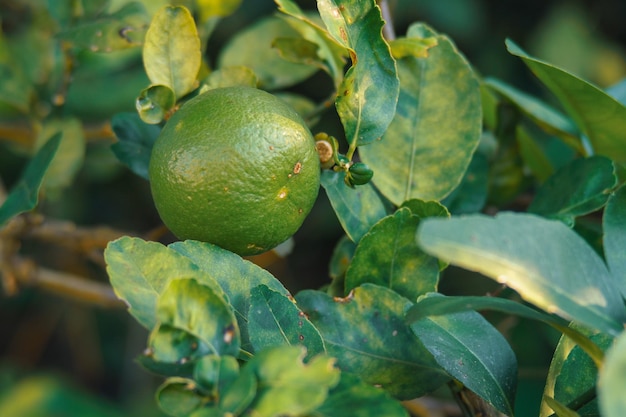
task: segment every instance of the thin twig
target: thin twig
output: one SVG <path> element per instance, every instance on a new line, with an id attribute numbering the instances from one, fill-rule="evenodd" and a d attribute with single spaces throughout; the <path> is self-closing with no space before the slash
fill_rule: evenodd
<path id="1" fill-rule="evenodd" d="M 15 275 L 15 279 L 20 283 L 30 285 L 35 285 L 43 289 L 72 299 L 107 308 L 122 308 L 126 305 L 117 298 L 111 286 L 106 284 L 90 280 L 83 277 L 65 272 L 61 272 L 37 266 L 33 261 L 24 259 L 20 257 L 14 257 L 12 270 Z"/>

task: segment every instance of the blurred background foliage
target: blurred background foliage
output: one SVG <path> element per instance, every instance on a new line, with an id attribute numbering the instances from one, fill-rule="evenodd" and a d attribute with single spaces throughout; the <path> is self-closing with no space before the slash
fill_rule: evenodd
<path id="1" fill-rule="evenodd" d="M 67 180 L 72 184 L 49 193 L 41 206 L 47 217 L 70 221 L 81 226 L 107 225 L 113 229 L 145 234 L 158 229 L 160 223 L 150 197 L 148 184 L 121 165 L 109 149 L 114 138 L 108 122 L 114 113 L 134 110 L 134 98 L 148 83 L 142 67 L 139 47 L 132 47 L 134 33 L 128 33 L 130 48 L 105 54 L 93 43 L 87 48 L 76 48 L 90 34 L 72 32 L 75 6 L 79 4 L 84 15 L 113 14 L 128 6 L 129 1 L 0 0 L 0 78 L 12 81 L 0 83 L 0 186 L 10 190 L 33 150 L 49 128 L 62 123 L 65 132 L 85 141 L 84 155 L 76 166 L 64 166 L 60 169 L 74 172 Z M 146 335 L 123 309 L 104 308 L 54 295 L 37 287 L 21 286 L 15 291 L 3 287 L 0 297 L 0 417 L 160 415 L 152 398 L 156 382 L 133 361 L 146 342 Z M 604 88 L 619 82 L 626 73 L 626 2 L 619 0 L 391 0 L 395 31 L 401 36 L 411 22 L 423 21 L 451 37 L 481 75 L 497 77 L 529 93 L 545 96 L 521 62 L 506 52 L 503 41 L 510 37 L 532 55 L 566 69 Z M 287 259 L 258 259 L 293 291 L 328 284 L 328 264 L 333 249 L 342 232 L 326 199 L 321 194 L 316 206 L 296 237 L 294 250 Z M 520 361 L 520 389 L 517 403 L 518 415 L 536 415 L 547 369 L 558 335 L 523 320 L 494 315 L 490 317 L 510 340 Z M 20 252 L 36 258 L 40 264 L 107 283 L 107 276 L 97 262 L 59 244 L 24 239 Z M 205 50 L 210 67 L 219 63 L 220 54 L 236 34 L 277 9 L 272 0 L 245 0 L 236 13 L 218 22 Z M 491 283 L 467 272 L 450 268 L 443 277 L 440 291 L 450 294 L 480 294 L 500 290 Z M 319 73 L 290 89 L 321 101 L 332 92 L 332 82 L 324 75 Z M 341 137 L 341 128 L 335 115 L 329 111 L 313 129 Z M 142 1 L 149 14 L 168 1 Z M 315 1 L 299 1 L 303 8 L 314 9 Z M 72 60 L 67 60 L 64 48 L 75 48 Z M 141 19 L 131 11 L 117 18 Z"/>

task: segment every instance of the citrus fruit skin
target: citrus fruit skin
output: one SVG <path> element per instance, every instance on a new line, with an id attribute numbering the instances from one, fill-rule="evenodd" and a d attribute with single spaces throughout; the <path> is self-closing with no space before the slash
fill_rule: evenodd
<path id="1" fill-rule="evenodd" d="M 241 255 L 253 255 L 269 250 L 291 237 L 298 229 L 311 209 L 318 195 L 320 180 L 320 164 L 312 135 L 301 117 L 283 101 L 267 92 L 249 87 L 226 87 L 208 91 L 188 101 L 166 123 L 152 150 L 149 173 L 152 194 L 158 212 L 165 225 L 180 239 L 191 239 L 213 243 Z"/>

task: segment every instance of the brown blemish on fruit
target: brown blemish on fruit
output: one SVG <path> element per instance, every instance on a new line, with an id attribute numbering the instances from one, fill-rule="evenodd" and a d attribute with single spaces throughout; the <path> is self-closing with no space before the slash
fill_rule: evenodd
<path id="1" fill-rule="evenodd" d="M 298 161 L 294 166 L 293 171 L 293 173 L 297 175 L 298 174 L 301 172 L 302 167 L 302 163 Z"/>
<path id="2" fill-rule="evenodd" d="M 277 199 L 280 201 L 284 200 L 287 196 L 288 194 L 288 190 L 286 187 L 282 187 L 279 191 L 277 195 Z"/>

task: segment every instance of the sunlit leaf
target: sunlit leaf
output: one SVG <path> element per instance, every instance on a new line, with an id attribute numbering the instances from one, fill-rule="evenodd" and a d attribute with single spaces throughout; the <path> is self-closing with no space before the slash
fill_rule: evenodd
<path id="1" fill-rule="evenodd" d="M 438 260 L 422 251 L 417 245 L 414 236 L 421 218 L 412 214 L 408 208 L 403 208 L 377 222 L 359 242 L 346 275 L 345 286 L 345 293 L 365 283 L 372 283 L 388 288 L 409 299 L 416 300 L 419 296 L 428 292 L 436 291 L 439 278 L 439 267 Z"/>
<path id="2" fill-rule="evenodd" d="M 382 28 L 384 24 L 379 7 L 374 0 L 356 2 L 347 0 L 318 0 L 317 4 L 320 15 L 332 37 L 340 44 L 350 51 L 352 63 L 338 89 L 335 101 L 336 108 L 343 125 L 348 142 L 353 146 L 368 144 L 380 138 L 387 129 L 394 115 L 399 92 L 399 84 L 395 60 L 392 58 L 390 48 L 382 36 Z"/>
<path id="3" fill-rule="evenodd" d="M 624 331 L 607 353 L 605 364 L 600 372 L 598 383 L 598 388 L 599 406 L 603 416 L 608 417 L 620 417 L 626 415 L 626 397 L 623 389 L 626 383 L 626 333 Z"/>
<path id="4" fill-rule="evenodd" d="M 136 174 L 148 180 L 148 169 L 151 151 L 154 144 L 160 132 L 160 127 L 144 123 L 136 113 L 120 113 L 113 116 L 111 120 L 111 127 L 116 136 L 118 141 L 111 146 L 111 149 L 118 159 L 127 166 Z"/>
<path id="5" fill-rule="evenodd" d="M 417 236 L 419 244 L 426 252 L 458 266 L 479 272 L 517 291 L 523 298 L 550 313 L 554 313 L 592 328 L 614 335 L 621 331 L 626 317 L 623 301 L 602 260 L 584 240 L 560 221 L 547 220 L 530 214 L 502 213 L 493 218 L 482 215 L 471 215 L 449 219 L 426 219 L 420 225 Z"/>
<path id="6" fill-rule="evenodd" d="M 576 76 L 564 70 L 530 56 L 509 39 L 506 44 L 510 53 L 521 58 L 530 69 L 557 98 L 565 110 L 585 136 L 589 139 L 595 154 L 606 156 L 617 162 L 626 162 L 626 107 L 599 88 Z"/>
<path id="7" fill-rule="evenodd" d="M 623 297 L 626 298 L 626 251 L 623 249 L 626 248 L 626 188 L 623 187 L 610 196 L 603 217 L 603 226 L 604 236 L 603 238 L 605 259 L 616 285 L 620 290 Z"/>
<path id="8" fill-rule="evenodd" d="M 356 243 L 376 222 L 386 216 L 386 209 L 380 197 L 375 190 L 370 184 L 361 185 L 353 189 L 348 187 L 344 182 L 345 173 L 339 173 L 328 170 L 323 170 L 321 177 L 321 184 L 325 191 L 336 214 L 338 219 L 347 235 Z"/>
<path id="9" fill-rule="evenodd" d="M 328 395 L 328 391 L 339 383 L 340 372 L 334 365 L 335 360 L 324 355 L 318 355 L 307 362 L 303 362 L 306 352 L 304 348 L 293 346 L 283 346 L 264 350 L 256 354 L 242 369 L 242 374 L 249 373 L 255 375 L 258 380 L 259 388 L 256 398 L 249 407 L 247 411 L 251 415 L 262 417 L 268 417 L 288 415 L 306 415 L 324 402 Z"/>
<path id="10" fill-rule="evenodd" d="M 318 68 L 284 59 L 274 45 L 275 40 L 283 38 L 298 38 L 298 33 L 286 21 L 275 16 L 269 16 L 257 21 L 252 25 L 237 33 L 222 50 L 218 60 L 218 68 L 241 66 L 249 67 L 258 77 L 260 88 L 269 89 L 277 89 L 293 85 L 310 77 Z"/>
<path id="11" fill-rule="evenodd" d="M 231 252 L 211 244 L 188 240 L 174 243 L 168 247 L 186 258 L 198 268 L 218 282 L 226 294 L 230 303 L 234 310 L 237 318 L 241 335 L 241 349 L 252 354 L 254 350 L 250 342 L 248 328 L 248 314 L 250 310 L 251 296 L 251 289 L 263 284 L 270 289 L 284 296 L 288 296 L 289 292 L 274 276 L 267 271 Z"/>
<path id="12" fill-rule="evenodd" d="M 399 59 L 407 57 L 424 58 L 428 57 L 428 50 L 437 45 L 438 42 L 436 37 L 422 38 L 409 38 L 405 37 L 395 39 L 390 42 L 391 52 L 394 58 Z"/>
<path id="13" fill-rule="evenodd" d="M 342 371 L 356 374 L 369 384 L 381 387 L 395 397 L 401 399 L 411 399 L 432 391 L 448 381 L 449 377 L 440 367 L 405 322 L 404 313 L 412 304 L 409 300 L 389 289 L 371 284 L 365 284 L 355 289 L 346 298 L 334 298 L 320 291 L 307 290 L 300 292 L 296 297 L 298 304 L 318 329 L 323 337 L 329 355 L 336 357 Z"/>
<path id="14" fill-rule="evenodd" d="M 301 345 L 307 348 L 307 358 L 325 352 L 324 343 L 318 331 L 308 319 L 304 313 L 298 308 L 294 301 L 283 294 L 270 289 L 265 285 L 259 285 L 251 290 L 250 312 L 248 313 L 250 340 L 256 352 L 270 347 L 286 345 Z"/>
<path id="15" fill-rule="evenodd" d="M 312 16 L 304 13 L 297 4 L 290 0 L 275 0 L 279 10 L 287 15 L 286 22 L 290 25 L 301 35 L 303 39 L 317 45 L 316 54 L 320 61 L 316 61 L 315 65 L 322 64 L 322 68 L 332 77 L 335 87 L 337 89 L 343 80 L 345 60 L 348 54 L 347 50 L 332 38 L 321 22 L 314 21 Z"/>
<path id="16" fill-rule="evenodd" d="M 57 36 L 64 41 L 78 48 L 88 49 L 93 52 L 109 52 L 127 48 L 136 47 L 142 44 L 149 24 L 149 16 L 141 2 L 131 2 L 124 5 L 117 11 L 109 15 L 102 15 L 95 19 L 60 32 Z"/>
<path id="17" fill-rule="evenodd" d="M 208 355 L 212 355 L 213 351 L 210 345 L 185 330 L 174 327 L 168 324 L 157 323 L 150 333 L 148 338 L 147 347 L 144 351 L 137 359 L 138 363 L 148 370 L 156 374 L 168 376 L 192 377 L 194 366 L 197 361 Z"/>
<path id="18" fill-rule="evenodd" d="M 157 124 L 161 122 L 165 119 L 168 112 L 176 104 L 176 98 L 172 89 L 164 85 L 153 85 L 141 91 L 136 100 L 136 109 L 143 122 L 150 124 Z"/>
<path id="19" fill-rule="evenodd" d="M 257 87 L 258 81 L 255 73 L 250 68 L 242 66 L 237 66 L 233 67 L 224 67 L 211 72 L 205 79 L 201 81 L 199 93 L 203 93 L 211 89 L 218 88 L 243 85 L 244 86 Z"/>
<path id="20" fill-rule="evenodd" d="M 606 204 L 611 191 L 617 183 L 613 162 L 607 158 L 599 156 L 578 159 L 559 170 L 538 189 L 533 200 L 528 208 L 528 211 L 548 218 L 559 219 L 569 225 L 573 225 L 576 217 L 588 214 L 601 208 Z"/>
<path id="21" fill-rule="evenodd" d="M 239 374 L 239 364 L 235 357 L 230 356 L 207 355 L 196 362 L 193 371 L 193 378 L 201 387 L 203 391 L 208 393 L 210 398 L 218 399 L 226 389 L 235 381 Z"/>
<path id="22" fill-rule="evenodd" d="M 213 354 L 235 356 L 239 354 L 240 336 L 237 321 L 231 307 L 226 301 L 222 292 L 216 292 L 208 286 L 202 284 L 194 279 L 174 279 L 167 284 L 158 298 L 156 308 L 156 314 L 159 322 L 177 329 L 183 330 L 209 346 Z"/>
<path id="23" fill-rule="evenodd" d="M 205 21 L 211 18 L 218 17 L 224 17 L 228 16 L 237 10 L 243 0 L 194 0 L 199 12 L 201 21 Z"/>
<path id="24" fill-rule="evenodd" d="M 200 48 L 200 41 L 193 17 L 184 6 L 164 6 L 153 16 L 152 21 L 146 34 L 143 50 L 143 59 L 146 72 L 152 84 L 165 86 L 174 91 L 176 98 L 180 98 L 193 89 L 202 59 L 202 54 Z"/>
<path id="25" fill-rule="evenodd" d="M 156 310 L 158 297 L 171 280 L 182 278 L 195 278 L 201 283 L 210 287 L 216 294 L 221 294 L 225 298 L 220 287 L 210 274 L 200 268 L 189 259 L 177 252 L 156 242 L 145 241 L 139 238 L 123 237 L 108 244 L 104 254 L 110 281 L 118 297 L 126 302 L 130 312 L 140 324 L 149 329 L 153 328 L 157 324 Z"/>
<path id="26" fill-rule="evenodd" d="M 517 378 L 517 361 L 514 353 L 505 338 L 488 322 L 478 313 L 471 311 L 442 316 L 437 316 L 415 322 L 410 327 L 443 368 L 466 387 L 478 395 L 506 415 L 512 415 Z M 438 297 L 436 293 L 430 297 Z"/>
<path id="27" fill-rule="evenodd" d="M 377 388 L 363 382 L 357 376 L 347 373 L 342 373 L 339 384 L 330 391 L 326 400 L 320 407 L 316 409 L 313 415 L 317 417 L 343 417 L 347 416 L 358 417 L 408 417 L 408 412 L 399 402 L 395 400 L 383 389 Z"/>
<path id="28" fill-rule="evenodd" d="M 406 57 L 398 61 L 398 70 L 401 83 L 401 91 L 396 114 L 382 141 L 360 148 L 360 156 L 375 172 L 373 182 L 387 198 L 397 205 L 409 199 L 439 200 L 448 195 L 460 183 L 472 158 L 473 153 L 479 143 L 482 123 L 479 84 L 466 60 L 446 36 L 437 34 L 425 25 L 415 24 L 408 29 L 407 38 L 425 38 L 436 37 L 438 44 L 430 49 L 427 58 Z"/>
<path id="29" fill-rule="evenodd" d="M 156 393 L 156 401 L 159 406 L 167 415 L 175 417 L 185 417 L 195 410 L 199 408 L 203 405 L 204 400 L 194 381 L 189 379 L 173 377 L 167 379 L 158 389 Z"/>
<path id="30" fill-rule="evenodd" d="M 7 196 L 5 201 L 0 205 L 0 227 L 4 225 L 9 219 L 19 214 L 35 208 L 38 203 L 39 197 L 39 191 L 44 177 L 59 147 L 62 137 L 62 133 L 57 133 L 47 140 L 28 163 L 18 181 L 13 187 Z"/>

